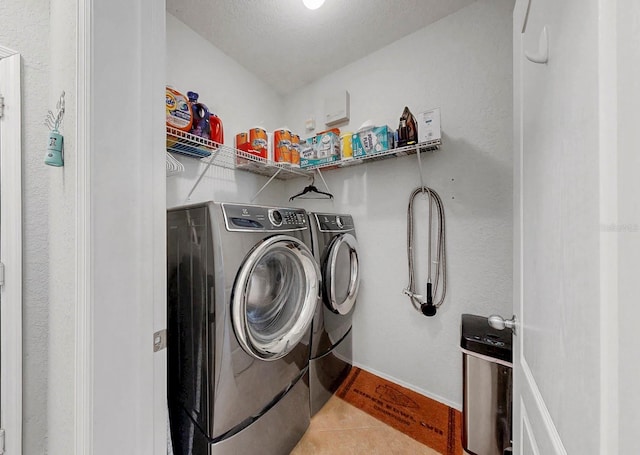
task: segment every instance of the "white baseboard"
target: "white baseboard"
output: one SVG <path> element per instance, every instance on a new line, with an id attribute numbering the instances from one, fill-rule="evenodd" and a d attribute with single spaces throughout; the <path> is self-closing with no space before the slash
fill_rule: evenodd
<path id="1" fill-rule="evenodd" d="M 385 373 L 376 370 L 368 366 L 360 364 L 357 362 L 353 362 L 353 365 L 361 369 L 406 388 L 434 400 L 444 404 L 459 411 L 462 411 L 462 405 L 420 388 Z"/>

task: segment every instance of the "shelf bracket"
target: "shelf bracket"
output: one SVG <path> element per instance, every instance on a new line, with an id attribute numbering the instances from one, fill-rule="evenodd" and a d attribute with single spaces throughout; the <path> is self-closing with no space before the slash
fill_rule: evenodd
<path id="1" fill-rule="evenodd" d="M 252 203 L 266 188 L 276 177 L 280 172 L 281 172 L 282 168 L 278 168 L 278 169 L 274 175 L 269 178 L 269 179 L 260 189 L 254 196 L 251 200 Z"/>
<path id="2" fill-rule="evenodd" d="M 325 179 L 324 178 L 319 168 L 315 170 L 317 171 L 317 172 L 323 182 L 325 187 L 327 190 L 327 192 L 331 193 L 331 191 L 328 186 Z"/>
<path id="3" fill-rule="evenodd" d="M 193 193 L 201 181 L 207 171 L 212 164 L 215 159 L 217 155 L 216 153 L 211 153 L 211 157 L 208 161 L 206 166 L 189 192 L 187 196 L 186 200 L 189 201 Z"/>

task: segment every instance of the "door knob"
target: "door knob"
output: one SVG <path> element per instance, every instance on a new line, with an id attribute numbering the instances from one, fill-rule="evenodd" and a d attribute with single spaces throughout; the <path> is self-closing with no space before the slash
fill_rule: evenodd
<path id="1" fill-rule="evenodd" d="M 493 315 L 488 318 L 488 322 L 491 327 L 498 330 L 503 330 L 506 328 L 512 331 L 513 334 L 516 335 L 516 331 L 517 319 L 514 314 L 511 319 L 506 320 L 502 317 L 498 315 Z"/>

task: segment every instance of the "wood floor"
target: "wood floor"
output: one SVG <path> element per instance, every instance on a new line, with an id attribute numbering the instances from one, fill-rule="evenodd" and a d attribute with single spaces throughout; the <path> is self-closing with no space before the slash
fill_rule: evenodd
<path id="1" fill-rule="evenodd" d="M 303 437 L 291 453 L 291 455 L 417 455 L 439 455 L 439 453 L 384 423 L 337 397 L 333 396 L 321 410 L 313 417 L 309 428 Z"/>

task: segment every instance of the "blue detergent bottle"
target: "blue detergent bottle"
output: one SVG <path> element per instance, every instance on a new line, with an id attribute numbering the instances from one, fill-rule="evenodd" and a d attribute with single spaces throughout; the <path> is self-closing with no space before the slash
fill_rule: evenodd
<path id="1" fill-rule="evenodd" d="M 199 94 L 190 90 L 187 95 L 192 108 L 193 116 L 193 125 L 190 133 L 197 136 L 207 139 L 210 139 L 210 121 L 209 119 L 210 115 L 207 106 L 202 103 L 198 103 Z"/>

